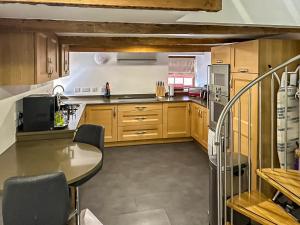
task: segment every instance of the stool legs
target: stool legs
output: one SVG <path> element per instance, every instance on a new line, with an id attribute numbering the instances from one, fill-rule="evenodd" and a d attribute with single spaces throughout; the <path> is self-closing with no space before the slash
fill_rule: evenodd
<path id="1" fill-rule="evenodd" d="M 81 224 L 80 219 L 80 211 L 81 213 L 80 206 L 80 197 L 79 190 L 79 186 L 76 186 L 75 191 L 75 208 L 77 212 L 76 217 L 76 225 L 80 225 Z"/>

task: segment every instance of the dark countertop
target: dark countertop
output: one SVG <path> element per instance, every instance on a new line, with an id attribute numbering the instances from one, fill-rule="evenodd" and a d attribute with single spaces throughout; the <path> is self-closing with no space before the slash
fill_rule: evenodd
<path id="1" fill-rule="evenodd" d="M 207 102 L 197 98 L 186 96 L 171 97 L 167 97 L 157 98 L 153 96 L 146 97 L 146 96 L 142 98 L 141 97 L 135 98 L 127 98 L 122 99 L 115 97 L 107 98 L 100 96 L 89 96 L 87 97 L 83 96 L 81 97 L 69 97 L 69 99 L 64 101 L 64 103 L 69 104 L 86 104 L 84 105 L 93 104 L 121 104 L 142 103 L 154 103 L 175 102 L 194 102 L 205 107 L 207 107 Z"/>
<path id="2" fill-rule="evenodd" d="M 193 102 L 198 104 L 204 107 L 207 107 L 207 102 L 197 98 L 186 96 L 170 97 L 172 98 L 165 97 L 161 98 L 157 98 L 153 95 L 137 95 L 137 98 L 127 98 L 121 99 L 118 97 L 111 96 L 111 98 L 106 98 L 102 96 L 92 96 L 68 97 L 68 99 L 62 101 L 66 104 L 78 104 L 80 105 L 74 116 L 70 118 L 68 127 L 64 129 L 58 130 L 41 131 L 29 132 L 17 132 L 16 136 L 18 141 L 43 140 L 47 139 L 66 138 L 73 138 L 74 132 L 77 128 L 78 124 L 86 105 L 101 104 L 105 105 L 110 104 L 126 104 L 149 103 L 155 103 L 178 102 Z M 127 97 L 132 97 L 131 95 Z"/>

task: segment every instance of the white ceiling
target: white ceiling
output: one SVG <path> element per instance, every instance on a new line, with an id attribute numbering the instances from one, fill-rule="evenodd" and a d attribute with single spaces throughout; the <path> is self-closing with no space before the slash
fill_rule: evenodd
<path id="1" fill-rule="evenodd" d="M 117 22 L 140 23 L 186 23 L 233 24 L 264 25 L 275 26 L 273 25 L 288 26 L 300 26 L 300 0 L 223 0 L 223 9 L 219 12 L 192 12 L 176 11 L 121 9 L 93 8 L 63 7 L 59 6 L 33 5 L 19 4 L 1 4 L 0 11 L 0 17 L 5 18 L 21 18 L 42 19 L 94 21 L 101 22 Z"/>

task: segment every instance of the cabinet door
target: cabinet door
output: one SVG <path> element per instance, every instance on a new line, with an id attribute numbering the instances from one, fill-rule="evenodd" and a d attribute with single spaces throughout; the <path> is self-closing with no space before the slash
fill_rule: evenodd
<path id="1" fill-rule="evenodd" d="M 55 79 L 59 77 L 59 73 L 58 56 L 58 42 L 57 38 L 53 36 L 49 36 L 48 39 L 48 60 L 50 72 L 50 79 Z"/>
<path id="2" fill-rule="evenodd" d="M 193 103 L 192 103 L 191 122 L 191 135 L 196 141 L 200 142 L 200 129 L 201 125 L 200 116 L 200 108 L 197 104 Z"/>
<path id="3" fill-rule="evenodd" d="M 259 68 L 258 67 L 258 59 L 259 41 L 247 41 L 249 42 L 244 42 L 232 45 L 231 50 L 231 71 L 233 72 L 248 73 L 258 73 Z"/>
<path id="4" fill-rule="evenodd" d="M 86 115 L 85 122 L 87 124 L 91 124 L 100 125 L 104 127 L 105 129 L 105 142 L 113 142 L 117 141 L 117 115 L 116 117 L 117 111 L 117 106 L 111 105 L 113 106 L 107 105 L 103 106 L 99 105 L 88 105 L 86 108 L 85 117 Z"/>
<path id="5" fill-rule="evenodd" d="M 49 76 L 50 70 L 50 68 L 48 62 L 47 49 L 48 51 L 48 38 L 46 34 L 42 33 L 36 33 L 35 36 L 35 45 L 36 53 L 35 57 L 36 67 L 36 76 L 35 83 L 42 83 L 46 82 L 50 80 L 50 74 Z"/>
<path id="6" fill-rule="evenodd" d="M 211 58 L 212 64 L 230 64 L 230 55 L 231 53 L 230 46 L 219 46 L 217 47 L 213 47 L 211 50 Z"/>
<path id="7" fill-rule="evenodd" d="M 69 46 L 67 45 L 62 45 L 60 49 L 60 75 L 61 77 L 69 75 Z"/>
<path id="8" fill-rule="evenodd" d="M 240 152 L 244 155 L 248 156 L 249 136 L 249 122 L 251 121 L 251 132 L 250 140 L 251 148 L 252 168 L 252 172 L 253 186 L 255 186 L 256 179 L 256 175 L 257 161 L 254 159 L 257 159 L 258 143 L 258 106 L 258 89 L 256 85 L 255 88 L 251 88 L 251 105 L 249 102 L 250 93 L 246 92 L 241 98 L 240 103 L 240 108 L 238 102 L 234 105 L 233 110 L 233 141 L 234 145 L 233 147 L 235 152 Z M 247 85 L 247 84 L 258 76 L 257 74 L 231 73 L 232 80 L 231 98 L 240 90 Z M 251 119 L 249 121 L 249 111 L 251 111 Z M 239 118 L 239 107 L 240 109 L 240 121 Z M 238 128 L 240 123 L 240 129 Z M 241 134 L 239 137 L 239 133 Z"/>
<path id="9" fill-rule="evenodd" d="M 208 109 L 203 107 L 200 108 L 202 108 L 201 111 L 201 143 L 207 150 L 208 146 Z"/>
<path id="10" fill-rule="evenodd" d="M 191 112 L 190 103 L 164 103 L 163 106 L 163 138 L 167 138 L 190 137 L 190 116 Z"/>

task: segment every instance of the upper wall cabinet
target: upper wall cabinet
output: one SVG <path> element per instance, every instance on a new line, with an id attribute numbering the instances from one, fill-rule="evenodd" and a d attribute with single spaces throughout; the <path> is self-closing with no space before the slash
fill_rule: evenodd
<path id="1" fill-rule="evenodd" d="M 59 76 L 58 47 L 58 40 L 54 34 L 25 32 L 23 33 L 0 33 L 0 84 L 3 85 L 37 84 L 46 82 L 58 78 Z"/>
<path id="2" fill-rule="evenodd" d="M 213 47 L 211 50 L 211 56 L 212 64 L 230 64 L 230 57 L 231 51 L 230 46 L 216 46 L 218 47 Z"/>
<path id="3" fill-rule="evenodd" d="M 259 58 L 258 57 L 259 46 L 259 42 L 260 41 L 257 40 L 253 41 L 244 42 L 236 44 L 235 44 L 231 46 L 231 72 L 246 73 L 258 73 Z"/>
<path id="4" fill-rule="evenodd" d="M 61 77 L 68 76 L 69 74 L 70 69 L 69 64 L 69 46 L 64 44 L 60 46 L 60 60 L 59 58 L 60 64 L 60 75 Z"/>

